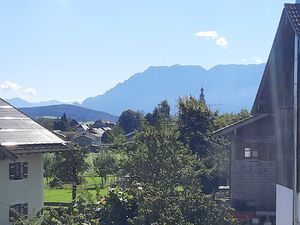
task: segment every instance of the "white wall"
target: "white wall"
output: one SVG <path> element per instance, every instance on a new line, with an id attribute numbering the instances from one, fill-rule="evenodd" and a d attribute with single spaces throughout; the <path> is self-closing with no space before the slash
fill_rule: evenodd
<path id="1" fill-rule="evenodd" d="M 293 190 L 283 186 L 276 184 L 276 225 L 293 225 Z"/>
<path id="2" fill-rule="evenodd" d="M 18 158 L 16 162 L 21 161 L 28 162 L 28 178 L 21 180 L 9 180 L 9 163 L 12 162 L 8 160 L 0 161 L 0 225 L 9 225 L 9 206 L 11 205 L 23 203 L 28 203 L 28 209 L 29 215 L 31 215 L 43 208 L 43 167 L 42 154 L 27 154 L 25 155 L 18 155 Z"/>

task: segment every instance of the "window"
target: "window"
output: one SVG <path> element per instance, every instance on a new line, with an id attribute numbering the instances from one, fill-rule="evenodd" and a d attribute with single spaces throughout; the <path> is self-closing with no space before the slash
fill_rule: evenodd
<path id="1" fill-rule="evenodd" d="M 10 206 L 9 211 L 9 221 L 11 222 L 15 219 L 16 219 L 21 216 L 26 217 L 28 216 L 28 203 L 25 203 L 21 204 L 17 204 Z"/>
<path id="2" fill-rule="evenodd" d="M 244 158 L 248 159 L 253 158 L 251 159 L 256 158 L 257 160 L 258 156 L 258 150 L 250 148 L 251 147 L 246 147 L 244 150 Z"/>
<path id="3" fill-rule="evenodd" d="M 251 156 L 251 148 L 247 147 L 243 150 L 245 150 L 244 155 L 245 158 L 250 158 Z"/>
<path id="4" fill-rule="evenodd" d="M 13 163 L 9 163 L 9 179 L 12 180 L 20 180 L 28 177 L 28 163 L 26 162 L 15 162 Z"/>
<path id="5" fill-rule="evenodd" d="M 238 143 L 236 146 L 236 160 L 243 160 L 252 159 L 264 161 L 275 161 L 276 159 L 276 148 L 275 143 L 265 142 L 248 142 L 244 143 Z"/>

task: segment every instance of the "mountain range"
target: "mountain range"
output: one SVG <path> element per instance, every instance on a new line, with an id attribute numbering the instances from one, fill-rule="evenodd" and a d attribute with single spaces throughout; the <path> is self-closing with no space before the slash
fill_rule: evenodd
<path id="1" fill-rule="evenodd" d="M 68 117 L 69 117 L 81 122 L 94 121 L 99 120 L 99 119 L 108 121 L 112 122 L 116 122 L 118 119 L 118 117 L 110 114 L 109 113 L 101 112 L 90 109 L 85 108 L 73 105 L 62 104 L 60 105 L 43 106 L 35 107 L 19 108 L 20 111 L 33 118 L 36 117 L 41 117 L 45 116 L 54 117 L 61 117 L 65 112 Z"/>
<path id="2" fill-rule="evenodd" d="M 169 103 L 173 114 L 177 111 L 176 105 L 178 97 L 188 96 L 190 95 L 198 97 L 200 94 L 200 90 L 203 86 L 206 102 L 211 108 L 220 110 L 222 112 L 236 112 L 242 109 L 251 109 L 263 72 L 265 64 L 252 64 L 248 65 L 219 65 L 207 70 L 200 66 L 185 66 L 181 65 L 165 66 L 152 66 L 143 72 L 135 74 L 125 81 L 118 84 L 103 94 L 85 99 L 80 106 L 79 102 L 72 104 L 83 107 L 116 115 L 120 115 L 126 109 L 140 110 L 146 112 L 151 112 L 157 104 L 166 99 Z M 55 100 L 47 102 L 31 103 L 25 101 L 19 98 L 6 100 L 17 107 L 28 107 L 63 104 Z"/>
<path id="3" fill-rule="evenodd" d="M 34 103 L 33 102 L 29 102 L 21 98 L 17 97 L 15 98 L 7 99 L 5 100 L 14 106 L 18 108 L 27 107 L 36 107 L 45 106 L 56 105 L 67 104 L 67 103 L 56 100 L 43 101 Z M 71 104 L 75 105 L 80 106 L 80 104 L 76 102 L 75 102 Z"/>
<path id="4" fill-rule="evenodd" d="M 220 110 L 222 112 L 236 112 L 242 109 L 246 109 L 250 110 L 252 105 L 264 70 L 265 64 L 258 65 L 219 65 L 207 70 L 199 66 L 184 66 L 178 65 L 170 66 L 150 67 L 142 73 L 137 73 L 124 82 L 117 85 L 102 95 L 88 98 L 82 102 L 82 106 L 85 107 L 108 112 L 118 115 L 126 109 L 141 110 L 148 112 L 152 111 L 155 106 L 163 100 L 167 99 L 171 107 L 172 113 L 177 113 L 176 103 L 179 97 L 192 95 L 198 97 L 203 86 L 206 102 L 211 108 Z"/>

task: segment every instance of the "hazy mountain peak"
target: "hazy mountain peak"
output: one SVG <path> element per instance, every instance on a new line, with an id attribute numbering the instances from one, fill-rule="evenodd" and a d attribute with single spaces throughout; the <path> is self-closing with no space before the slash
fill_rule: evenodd
<path id="1" fill-rule="evenodd" d="M 179 96 L 189 96 L 187 95 L 199 96 L 201 87 L 205 89 L 206 102 L 214 108 L 217 108 L 222 111 L 237 111 L 243 108 L 251 108 L 264 68 L 264 64 L 256 65 L 219 65 L 207 70 L 200 66 L 194 65 L 177 65 L 168 66 L 151 66 L 143 72 L 134 74 L 133 76 L 109 90 L 105 94 L 94 97 L 90 97 L 83 101 L 82 106 L 98 110 L 103 110 L 118 115 L 123 111 L 129 108 L 136 110 L 142 110 L 149 113 L 162 100 L 167 99 L 171 105 L 173 113 L 176 111 L 176 101 Z"/>

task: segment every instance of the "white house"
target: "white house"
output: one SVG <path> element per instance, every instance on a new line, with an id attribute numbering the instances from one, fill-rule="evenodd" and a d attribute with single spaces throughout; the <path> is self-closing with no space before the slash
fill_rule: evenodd
<path id="1" fill-rule="evenodd" d="M 66 150 L 65 142 L 38 124 L 9 104 L 0 98 L 0 185 L 0 225 L 9 225 L 11 220 L 16 212 L 24 215 L 31 216 L 43 208 L 43 165 L 42 154 L 46 152 L 53 152 Z"/>

